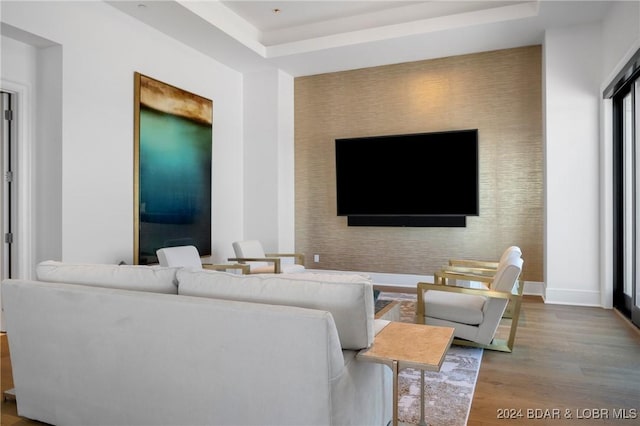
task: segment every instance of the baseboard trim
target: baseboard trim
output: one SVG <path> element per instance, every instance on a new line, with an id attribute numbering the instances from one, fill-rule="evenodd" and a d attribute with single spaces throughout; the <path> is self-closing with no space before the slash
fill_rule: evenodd
<path id="1" fill-rule="evenodd" d="M 551 288 L 547 287 L 544 293 L 544 299 L 546 304 L 572 305 L 577 306 L 598 307 L 602 307 L 599 291 L 587 290 L 563 289 Z"/>
<path id="2" fill-rule="evenodd" d="M 537 282 L 525 281 L 524 284 L 523 295 L 539 296 L 544 299 L 544 282 Z"/>

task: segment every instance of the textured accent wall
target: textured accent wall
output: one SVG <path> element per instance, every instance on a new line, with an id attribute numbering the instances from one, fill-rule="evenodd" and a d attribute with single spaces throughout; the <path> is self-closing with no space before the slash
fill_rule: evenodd
<path id="1" fill-rule="evenodd" d="M 519 245 L 523 251 L 525 280 L 543 282 L 543 153 L 541 45 L 295 78 L 295 147 L 296 251 L 305 253 L 308 268 L 419 274 L 431 274 L 452 258 L 497 259 L 505 248 L 511 245 Z M 480 216 L 467 218 L 467 227 L 461 228 L 348 227 L 346 217 L 336 216 L 335 163 L 334 139 L 339 138 L 454 130 L 479 128 Z M 455 178 L 456 164 L 454 159 L 425 160 L 424 173 L 429 175 L 429 161 L 447 161 L 451 163 L 451 179 Z M 415 196 L 425 196 L 416 184 Z M 320 254 L 320 262 L 313 263 L 313 254 Z M 448 178 L 444 176 L 431 176 L 435 180 Z"/>

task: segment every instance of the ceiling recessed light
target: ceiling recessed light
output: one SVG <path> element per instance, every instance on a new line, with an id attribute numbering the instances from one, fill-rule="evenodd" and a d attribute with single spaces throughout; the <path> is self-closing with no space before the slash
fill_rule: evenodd
<path id="1" fill-rule="evenodd" d="M 136 7 L 141 8 L 146 8 L 147 6 L 146 4 L 140 3 L 136 5 L 138 6 Z"/>
<path id="2" fill-rule="evenodd" d="M 281 12 L 281 9 L 277 8 L 273 8 L 275 9 L 272 9 L 272 12 L 275 14 L 277 14 Z"/>

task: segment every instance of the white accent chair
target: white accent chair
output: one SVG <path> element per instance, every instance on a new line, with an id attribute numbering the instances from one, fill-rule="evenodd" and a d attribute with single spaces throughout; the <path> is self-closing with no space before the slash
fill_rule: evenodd
<path id="1" fill-rule="evenodd" d="M 231 261 L 249 265 L 250 274 L 263 273 L 299 273 L 305 271 L 304 262 L 304 255 L 297 253 L 265 253 L 260 241 L 254 240 L 247 240 L 243 241 L 237 241 L 232 244 L 236 257 L 227 259 Z M 282 262 L 283 258 L 293 258 L 295 263 L 288 263 Z"/>
<path id="2" fill-rule="evenodd" d="M 182 267 L 196 269 L 206 269 L 224 271 L 231 269 L 240 269 L 244 275 L 250 271 L 248 265 L 234 264 L 203 264 L 197 248 L 191 245 L 185 246 L 168 247 L 156 250 L 156 253 L 160 266 L 171 267 Z"/>
<path id="3" fill-rule="evenodd" d="M 522 258 L 522 252 L 519 246 L 513 245 L 503 251 L 502 255 L 498 261 L 484 260 L 458 259 L 450 259 L 447 265 L 442 267 L 442 270 L 449 272 L 450 278 L 453 279 L 453 274 L 459 273 L 465 275 L 481 275 L 487 277 L 494 277 L 500 264 L 504 263 L 512 253 L 516 253 Z M 511 303 L 509 303 L 503 315 L 504 318 L 512 318 L 513 314 L 513 307 Z M 523 285 L 521 273 L 519 285 Z"/>
<path id="4" fill-rule="evenodd" d="M 499 264 L 505 262 L 512 253 L 516 253 L 522 258 L 522 252 L 519 246 L 512 245 L 503 251 L 502 255 L 498 261 L 497 261 L 462 259 L 449 259 L 449 265 L 443 268 L 450 271 L 470 272 L 474 274 L 483 274 L 493 276 L 498 268 Z"/>
<path id="5" fill-rule="evenodd" d="M 500 265 L 493 276 L 475 275 L 459 273 L 451 273 L 442 269 L 434 275 L 434 283 L 418 283 L 416 322 L 430 325 L 454 327 L 454 344 L 479 347 L 506 352 L 512 352 L 518 323 L 522 298 L 522 284 L 518 279 L 522 270 L 523 260 L 517 252 L 511 252 Z M 511 322 L 508 340 L 494 338 L 509 301 L 513 306 L 513 314 L 511 319 L 503 320 Z M 478 281 L 487 283 L 487 288 L 472 288 L 453 285 L 447 280 L 461 280 Z"/>

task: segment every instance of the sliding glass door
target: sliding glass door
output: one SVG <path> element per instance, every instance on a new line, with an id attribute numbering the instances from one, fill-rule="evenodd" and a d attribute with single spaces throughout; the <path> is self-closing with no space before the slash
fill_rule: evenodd
<path id="1" fill-rule="evenodd" d="M 614 307 L 631 319 L 636 325 L 640 326 L 640 70 L 632 63 L 626 79 L 619 82 L 611 96 L 613 100 L 614 160 L 614 282 Z"/>
<path id="2" fill-rule="evenodd" d="M 625 123 L 625 140 L 630 140 L 635 149 L 634 162 L 634 171 L 635 175 L 634 186 L 634 192 L 636 203 L 634 226 L 636 230 L 635 235 L 635 259 L 634 263 L 636 271 L 633 282 L 626 282 L 622 290 L 625 305 L 631 309 L 631 316 L 632 320 L 636 325 L 640 326 L 640 222 L 640 77 L 634 81 L 631 91 L 633 95 L 629 101 L 630 105 Z"/>

